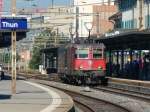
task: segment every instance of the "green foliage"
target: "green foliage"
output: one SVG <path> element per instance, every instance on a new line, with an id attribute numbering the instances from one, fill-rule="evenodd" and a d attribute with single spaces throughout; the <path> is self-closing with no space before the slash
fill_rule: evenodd
<path id="1" fill-rule="evenodd" d="M 40 67 L 38 66 L 42 64 L 42 53 L 39 51 L 44 47 L 42 46 L 37 46 L 39 47 L 34 47 L 33 51 L 32 55 L 33 53 L 32 58 L 29 63 L 29 68 L 33 69 L 37 69 Z"/>
<path id="2" fill-rule="evenodd" d="M 0 61 L 4 63 L 10 63 L 11 61 L 11 52 L 7 53 L 0 53 L 0 57 L 1 57 Z M 20 59 L 20 57 L 18 53 L 16 53 L 16 61 L 19 61 Z"/>
<path id="3" fill-rule="evenodd" d="M 32 54 L 32 57 L 29 63 L 29 67 L 30 69 L 34 69 L 34 70 L 39 68 L 39 65 L 43 64 L 42 63 L 42 53 L 40 52 L 43 47 L 44 49 L 44 45 L 46 45 L 46 44 L 49 40 L 49 39 L 52 34 L 52 30 L 50 29 L 46 29 L 45 31 L 41 32 L 41 34 L 39 36 L 35 37 L 35 41 L 33 42 L 35 42 Z"/>
<path id="4" fill-rule="evenodd" d="M 58 39 L 59 35 L 56 34 L 59 33 L 51 30 L 53 29 L 47 29 L 43 31 L 36 37 L 35 36 L 34 46 L 37 46 L 33 48 L 32 57 L 32 58 L 29 63 L 29 68 L 33 69 L 37 69 L 40 67 L 38 66 L 42 64 L 42 53 L 39 51 L 43 48 L 44 48 L 45 45 L 49 45 L 59 43 L 57 39 Z"/>
<path id="5" fill-rule="evenodd" d="M 5 53 L 1 54 L 1 57 L 3 57 L 2 61 L 5 63 L 7 63 L 11 62 L 11 54 L 9 53 Z"/>
<path id="6" fill-rule="evenodd" d="M 16 61 L 20 61 L 21 58 L 19 54 L 17 52 L 16 57 Z"/>

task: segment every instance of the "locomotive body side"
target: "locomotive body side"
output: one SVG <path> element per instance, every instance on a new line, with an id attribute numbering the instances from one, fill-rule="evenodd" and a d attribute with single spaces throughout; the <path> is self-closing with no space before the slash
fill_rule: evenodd
<path id="1" fill-rule="evenodd" d="M 64 47 L 59 47 L 58 52 L 58 69 L 57 67 L 58 71 L 58 74 L 64 74 L 66 71 L 65 70 L 67 63 L 66 53 L 67 49 Z"/>
<path id="2" fill-rule="evenodd" d="M 67 74 L 68 75 L 72 74 L 73 70 L 74 71 L 73 67 L 74 69 L 74 47 L 73 49 L 72 45 L 68 45 L 66 46 L 60 47 L 58 51 L 58 73 L 63 74 Z"/>

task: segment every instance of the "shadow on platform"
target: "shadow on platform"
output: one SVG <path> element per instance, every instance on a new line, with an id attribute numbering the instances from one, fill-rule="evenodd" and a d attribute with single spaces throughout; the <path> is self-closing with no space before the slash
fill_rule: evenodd
<path id="1" fill-rule="evenodd" d="M 11 76 L 7 75 L 6 74 L 2 80 L 11 80 Z M 17 77 L 17 80 L 25 80 L 25 78 Z"/>
<path id="2" fill-rule="evenodd" d="M 16 94 L 28 93 L 40 94 L 41 93 L 47 93 L 44 91 L 21 91 Z"/>

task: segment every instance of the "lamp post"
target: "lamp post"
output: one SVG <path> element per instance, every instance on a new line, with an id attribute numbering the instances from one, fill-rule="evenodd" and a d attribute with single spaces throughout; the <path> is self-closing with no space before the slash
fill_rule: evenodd
<path id="1" fill-rule="evenodd" d="M 88 31 L 89 35 L 88 36 L 88 40 L 90 43 L 91 36 L 91 32 L 93 27 L 92 22 L 85 22 L 85 26 Z"/>
<path id="2" fill-rule="evenodd" d="M 79 17 L 81 6 L 79 6 L 87 3 L 86 1 L 76 0 L 75 0 L 74 4 L 75 10 L 75 15 L 76 13 L 75 18 L 76 18 L 75 23 L 75 31 L 77 42 L 79 38 L 79 25 L 80 17 Z"/>
<path id="3" fill-rule="evenodd" d="M 69 31 L 71 39 L 71 43 L 75 43 L 74 42 L 73 36 L 75 35 L 75 30 L 72 25 L 72 23 L 69 29 Z"/>
<path id="4" fill-rule="evenodd" d="M 76 36 L 77 40 L 79 36 L 78 29 L 79 31 L 79 8 L 80 7 L 76 6 Z"/>
<path id="5" fill-rule="evenodd" d="M 54 0 L 50 1 L 52 2 L 52 10 L 54 7 Z"/>

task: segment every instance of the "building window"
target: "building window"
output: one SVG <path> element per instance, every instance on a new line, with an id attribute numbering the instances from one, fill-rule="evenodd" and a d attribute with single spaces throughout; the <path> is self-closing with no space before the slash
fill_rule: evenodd
<path id="1" fill-rule="evenodd" d="M 133 20 L 123 21 L 122 24 L 122 28 L 127 29 L 136 29 L 137 27 L 137 20 L 135 19 Z"/>
<path id="2" fill-rule="evenodd" d="M 137 0 L 120 0 L 119 3 L 119 9 L 120 11 L 124 11 L 132 8 L 136 6 L 137 4 Z"/>
<path id="3" fill-rule="evenodd" d="M 116 22 L 114 27 L 117 28 L 122 28 L 123 25 L 122 24 L 121 19 L 118 19 Z"/>
<path id="4" fill-rule="evenodd" d="M 148 16 L 145 16 L 145 26 L 146 28 L 150 28 L 150 15 L 146 15 Z"/>
<path id="5" fill-rule="evenodd" d="M 150 3 L 150 0 L 144 0 L 145 3 Z"/>
<path id="6" fill-rule="evenodd" d="M 134 23 L 133 21 L 134 25 L 135 30 L 137 27 L 137 19 L 134 19 Z"/>

